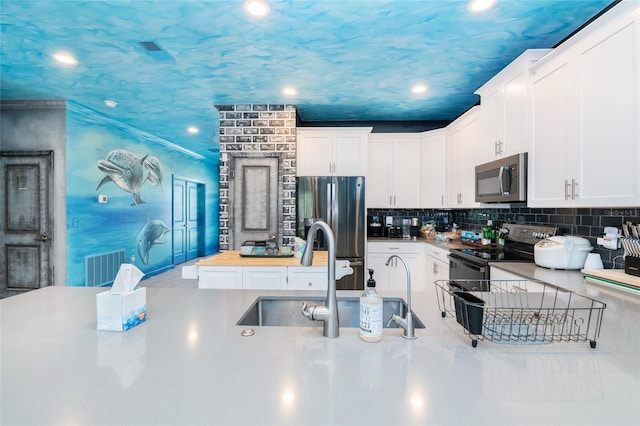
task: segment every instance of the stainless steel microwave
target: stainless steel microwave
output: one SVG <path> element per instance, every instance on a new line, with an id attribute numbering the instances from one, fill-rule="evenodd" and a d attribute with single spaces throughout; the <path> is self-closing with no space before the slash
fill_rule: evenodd
<path id="1" fill-rule="evenodd" d="M 521 153 L 483 164 L 475 167 L 475 201 L 483 203 L 498 203 L 521 202 L 526 201 L 527 185 L 526 173 L 527 167 L 527 153 Z"/>

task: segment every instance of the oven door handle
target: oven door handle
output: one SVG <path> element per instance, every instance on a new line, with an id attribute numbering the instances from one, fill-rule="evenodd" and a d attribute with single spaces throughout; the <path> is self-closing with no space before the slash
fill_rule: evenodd
<path id="1" fill-rule="evenodd" d="M 450 270 L 452 266 L 452 265 L 456 263 L 460 263 L 464 265 L 466 267 L 477 271 L 483 273 L 487 270 L 485 265 L 479 265 L 465 260 L 461 258 L 457 257 L 448 256 L 450 260 Z"/>

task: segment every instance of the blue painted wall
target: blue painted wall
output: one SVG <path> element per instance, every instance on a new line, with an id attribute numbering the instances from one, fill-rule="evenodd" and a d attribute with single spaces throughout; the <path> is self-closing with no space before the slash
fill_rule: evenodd
<path id="1" fill-rule="evenodd" d="M 172 175 L 204 183 L 206 188 L 205 215 L 205 256 L 219 251 L 219 155 L 211 158 L 199 158 L 176 149 L 173 144 L 179 145 L 179 141 L 169 142 L 116 122 L 78 104 L 70 102 L 67 109 L 66 177 L 67 237 L 67 285 L 85 286 L 85 257 L 108 252 L 124 249 L 126 262 L 135 256 L 134 264 L 146 274 L 152 275 L 172 267 Z M 143 228 L 152 219 L 155 229 L 147 260 L 144 251 L 138 248 L 138 238 L 145 239 Z M 212 148 L 219 146 L 217 132 L 212 135 L 201 135 L 197 137 L 212 138 Z M 139 199 L 115 183 L 120 174 L 124 177 L 122 187 L 139 194 Z M 108 203 L 97 203 L 100 193 L 108 197 Z M 118 167 L 122 169 L 122 173 L 115 171 Z"/>

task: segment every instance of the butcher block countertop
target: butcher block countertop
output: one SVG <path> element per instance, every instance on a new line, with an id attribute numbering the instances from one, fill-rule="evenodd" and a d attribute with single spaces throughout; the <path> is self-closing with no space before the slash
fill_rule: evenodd
<path id="1" fill-rule="evenodd" d="M 241 256 L 239 251 L 225 251 L 201 260 L 196 263 L 195 266 L 210 266 L 263 267 L 294 267 L 301 266 L 301 259 L 292 256 L 288 257 L 247 256 Z M 326 251 L 314 251 L 313 256 L 313 262 L 312 266 L 319 266 L 326 267 L 328 263 L 328 256 Z"/>

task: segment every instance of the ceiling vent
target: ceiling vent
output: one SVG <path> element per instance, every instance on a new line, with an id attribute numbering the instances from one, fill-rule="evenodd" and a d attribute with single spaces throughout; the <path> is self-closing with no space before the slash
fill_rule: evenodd
<path id="1" fill-rule="evenodd" d="M 147 54 L 155 60 L 161 62 L 175 62 L 175 58 L 170 54 L 158 43 L 154 41 L 141 41 L 137 43 L 144 49 Z"/>

